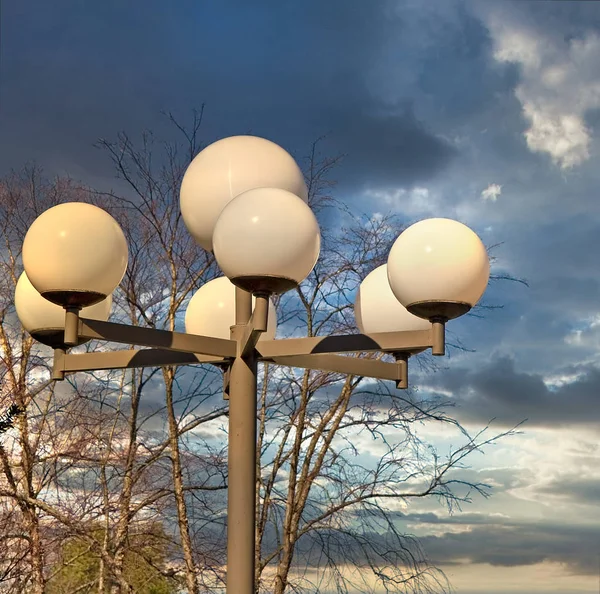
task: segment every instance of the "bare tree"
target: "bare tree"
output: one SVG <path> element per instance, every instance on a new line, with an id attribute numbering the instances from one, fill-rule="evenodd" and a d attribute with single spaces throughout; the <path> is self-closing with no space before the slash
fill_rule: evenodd
<path id="1" fill-rule="evenodd" d="M 394 520 L 398 504 L 407 505 L 413 498 L 438 497 L 451 508 L 469 501 L 472 493 L 488 496 L 487 485 L 463 483 L 456 475 L 468 455 L 515 431 L 487 437 L 484 430 L 471 437 L 447 412 L 439 402 L 418 399 L 415 392 L 390 390 L 383 382 L 367 385 L 362 378 L 310 371 L 297 372 L 265 366 L 258 414 L 260 466 L 258 470 L 257 498 L 260 503 L 257 514 L 258 541 L 256 549 L 257 587 L 280 594 L 286 591 L 315 591 L 321 583 L 335 584 L 341 593 L 352 589 L 368 592 L 377 582 L 389 592 L 435 592 L 449 587 L 443 574 L 429 564 L 416 538 L 401 534 Z M 337 160 L 318 160 L 314 145 L 308 168 L 311 207 L 318 213 L 333 206 L 342 222 L 340 231 L 324 226 L 321 256 L 309 278 L 293 293 L 280 299 L 289 332 L 310 336 L 356 332 L 351 296 L 368 272 L 385 262 L 390 246 L 403 228 L 395 216 L 356 216 L 332 198 L 326 175 Z M 455 426 L 462 433 L 465 442 L 441 461 L 430 445 L 422 442 L 412 428 L 425 421 Z M 378 456 L 367 463 L 351 439 L 360 432 L 378 442 Z M 435 364 L 428 355 L 417 357 L 422 367 L 431 369 Z"/>
<path id="2" fill-rule="evenodd" d="M 0 183 L 0 220 L 3 238 L 0 316 L 1 373 L 4 380 L 0 406 L 15 404 L 25 412 L 4 435 L 0 489 L 0 542 L 11 548 L 0 564 L 0 576 L 11 592 L 41 593 L 83 555 L 94 560 L 91 579 L 72 585 L 74 591 L 120 594 L 135 591 L 127 559 L 140 554 L 154 574 L 191 593 L 222 591 L 226 566 L 226 432 L 215 436 L 215 424 L 226 419 L 220 372 L 197 367 L 115 371 L 73 376 L 57 387 L 48 381 L 48 350 L 34 344 L 15 320 L 12 301 L 20 269 L 20 248 L 27 229 L 36 216 L 54 204 L 70 200 L 91 201 L 116 217 L 127 236 L 130 253 L 128 270 L 115 296 L 113 318 L 130 324 L 180 330 L 182 312 L 194 290 L 220 273 L 211 255 L 198 248 L 184 228 L 178 204 L 179 187 L 187 165 L 198 151 L 203 111 L 196 112 L 189 130 L 167 114 L 184 139 L 183 143 L 159 143 L 147 132 L 138 145 L 123 133 L 98 143 L 113 163 L 121 188 L 113 191 L 84 188 L 65 178 L 46 182 L 35 168 Z M 487 485 L 464 483 L 457 472 L 470 454 L 515 431 L 489 437 L 485 430 L 472 436 L 438 402 L 419 398 L 417 391 L 395 391 L 383 382 L 369 383 L 360 377 L 284 369 L 265 364 L 262 372 L 257 417 L 258 428 L 256 588 L 264 592 L 316 591 L 324 584 L 368 593 L 380 586 L 391 592 L 442 592 L 449 587 L 442 573 L 430 564 L 417 539 L 398 529 L 399 510 L 417 498 L 436 497 L 451 508 L 470 501 L 472 494 L 489 495 Z M 309 336 L 356 331 L 351 297 L 363 278 L 386 259 L 391 243 L 404 227 L 397 217 L 357 215 L 333 197 L 332 173 L 342 157 L 321 158 L 318 140 L 312 147 L 305 166 L 310 205 L 321 220 L 323 235 L 321 259 L 301 288 L 278 299 L 280 333 Z M 464 443 L 442 460 L 414 429 L 424 422 L 455 426 Z M 133 538 L 159 524 L 170 563 L 157 563 Z M 377 456 L 365 457 L 353 441 L 366 435 L 377 444 Z M 435 361 L 425 354 L 416 357 L 423 369 L 433 369 Z M 66 541 L 79 543 L 67 554 L 60 544 Z M 105 348 L 91 343 L 78 349 Z"/>
<path id="3" fill-rule="evenodd" d="M 2 404 L 13 402 L 25 411 L 9 434 L 1 451 L 3 475 L 0 491 L 13 522 L 20 520 L 22 537 L 19 547 L 28 554 L 14 557 L 21 564 L 5 570 L 5 579 L 14 591 L 14 569 L 18 569 L 20 587 L 23 591 L 44 592 L 46 582 L 61 568 L 48 569 L 52 564 L 46 557 L 56 557 L 54 544 L 69 537 L 84 538 L 99 561 L 99 572 L 91 586 L 99 591 L 128 592 L 133 589 L 123 572 L 123 564 L 130 545 L 129 533 L 157 514 L 162 502 L 173 495 L 172 481 L 166 468 L 171 441 L 159 431 L 145 433 L 145 440 L 140 444 L 139 427 L 164 413 L 165 403 L 140 411 L 141 394 L 159 371 L 114 372 L 75 376 L 56 390 L 49 381 L 48 362 L 49 350 L 38 346 L 22 330 L 15 317 L 13 303 L 14 289 L 21 270 L 20 251 L 26 230 L 37 215 L 60 201 L 92 199 L 91 193 L 66 179 L 44 182 L 38 169 L 29 168 L 21 175 L 13 174 L 2 185 L 1 207 L 5 245 L 3 266 L 2 323 L 0 327 L 0 340 L 3 352 L 2 371 L 4 376 Z M 124 292 L 115 294 L 116 316 L 129 318 L 130 323 L 139 323 L 140 313 L 134 308 L 136 296 Z M 140 269 L 132 266 L 128 280 L 141 275 Z M 104 525 L 103 539 L 97 539 L 98 522 Z M 134 239 L 144 241 L 143 231 L 129 242 L 136 247 Z M 143 313 L 147 319 L 154 314 L 150 305 Z M 207 489 L 223 489 L 222 485 L 206 485 Z M 132 217 L 121 216 L 123 227 Z M 188 423 L 181 433 L 194 427 L 194 423 Z"/>
<path id="4" fill-rule="evenodd" d="M 56 183 L 44 181 L 40 171 L 33 167 L 28 167 L 20 174 L 12 173 L 0 185 L 0 224 L 3 242 L 0 259 L 2 291 L 0 295 L 0 373 L 2 380 L 0 403 L 4 410 L 13 404 L 22 412 L 14 421 L 14 429 L 5 433 L 0 449 L 2 471 L 0 482 L 0 497 L 8 522 L 10 538 L 1 540 L 6 548 L 14 553 L 12 560 L 14 571 L 5 572 L 3 578 L 17 591 L 29 591 L 42 594 L 45 586 L 43 532 L 39 510 L 33 501 L 45 487 L 49 469 L 45 464 L 37 464 L 42 441 L 39 430 L 45 426 L 48 416 L 52 392 L 47 365 L 31 338 L 23 331 L 15 318 L 13 300 L 15 287 L 20 271 L 20 250 L 26 230 L 37 215 L 47 208 L 79 194 L 78 190 L 67 179 Z"/>
<path id="5" fill-rule="evenodd" d="M 175 143 L 162 145 L 163 153 L 156 158 L 154 154 L 154 143 L 151 134 L 143 135 L 141 148 L 137 148 L 127 135 L 120 134 L 116 142 L 100 141 L 98 145 L 107 151 L 115 167 L 118 178 L 125 182 L 131 193 L 131 197 L 113 192 L 96 192 L 96 198 L 104 207 L 111 211 L 123 225 L 131 249 L 130 264 L 123 286 L 125 298 L 130 310 L 130 322 L 137 323 L 142 322 L 153 327 L 160 327 L 173 331 L 177 322 L 177 316 L 195 289 L 215 275 L 216 269 L 212 255 L 198 248 L 185 229 L 178 204 L 179 189 L 184 172 L 197 149 L 197 137 L 202 119 L 202 111 L 195 114 L 190 133 L 171 116 L 171 121 L 185 134 L 187 145 L 183 150 Z M 207 378 L 201 371 L 184 390 L 179 390 L 177 379 L 178 369 L 166 366 L 162 371 L 168 429 L 168 454 L 172 467 L 173 494 L 176 506 L 180 541 L 185 567 L 186 586 L 190 593 L 199 593 L 198 574 L 202 572 L 195 558 L 186 493 L 195 489 L 184 481 L 183 453 L 181 447 L 181 435 L 200 424 L 205 415 L 195 416 L 205 401 L 214 395 L 216 388 L 204 388 Z M 221 405 L 206 418 L 224 415 L 227 409 Z M 205 490 L 225 488 L 222 482 L 216 485 L 203 484 Z"/>

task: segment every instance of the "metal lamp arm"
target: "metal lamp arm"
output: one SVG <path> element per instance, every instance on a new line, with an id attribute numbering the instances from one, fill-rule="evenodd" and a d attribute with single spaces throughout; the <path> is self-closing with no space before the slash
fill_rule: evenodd
<path id="1" fill-rule="evenodd" d="M 285 356 L 349 352 L 367 352 L 371 351 L 398 352 L 407 351 L 412 352 L 432 348 L 435 355 L 442 355 L 444 344 L 444 327 L 442 322 L 432 324 L 431 330 L 394 332 L 389 333 L 336 335 L 320 337 L 266 340 L 255 345 L 260 359 L 269 360 L 276 356 Z M 238 341 L 141 327 L 89 319 L 79 318 L 78 337 L 145 346 L 206 355 L 216 357 L 236 357 Z M 247 325 L 249 332 L 259 334 L 263 332 L 263 328 L 255 328 L 252 319 Z"/>
<path id="2" fill-rule="evenodd" d="M 75 342 L 78 338 L 95 339 L 154 347 L 149 349 L 77 354 L 67 354 L 61 349 L 55 349 L 52 378 L 62 380 L 66 372 L 93 370 L 206 363 L 228 368 L 236 357 L 296 367 L 395 381 L 398 388 L 406 388 L 408 384 L 407 359 L 415 353 L 431 347 L 433 355 L 443 355 L 445 350 L 445 320 L 433 320 L 430 330 L 348 335 L 257 341 L 267 328 L 268 295 L 256 295 L 256 305 L 252 311 L 250 294 L 242 294 L 236 300 L 236 308 L 240 312 L 231 340 L 127 325 L 82 318 L 72 310 L 67 312 L 71 335 Z M 376 360 L 343 356 L 339 353 L 364 352 L 371 351 L 386 352 L 395 355 L 396 363 L 388 363 Z"/>
<path id="3" fill-rule="evenodd" d="M 417 352 L 431 348 L 434 355 L 443 355 L 445 337 L 443 322 L 434 322 L 430 330 L 406 331 L 385 333 L 363 334 L 337 335 L 319 337 L 270 340 L 262 341 L 256 345 L 261 360 L 272 360 L 276 357 L 289 357 L 298 355 L 329 354 L 345 352 L 359 352 L 380 351 L 393 353 L 400 352 Z"/>
<path id="4" fill-rule="evenodd" d="M 408 388 L 407 363 L 408 356 L 399 360 L 395 363 L 390 363 L 372 359 L 349 357 L 332 354 L 309 354 L 303 355 L 273 357 L 272 362 L 278 365 L 282 365 L 358 376 L 362 376 L 377 379 L 395 381 L 398 389 Z"/>
<path id="5" fill-rule="evenodd" d="M 216 357 L 179 351 L 173 351 L 166 349 L 140 349 L 72 354 L 66 354 L 64 350 L 56 348 L 54 352 L 54 359 L 52 375 L 52 380 L 64 380 L 64 374 L 82 371 L 90 371 L 150 367 L 158 367 L 166 365 L 211 364 L 221 367 L 228 365 L 231 359 L 220 357 Z"/>
<path id="6" fill-rule="evenodd" d="M 185 333 L 154 329 L 89 319 L 79 318 L 78 338 L 94 339 L 127 344 L 152 347 L 205 355 L 215 357 L 235 357 L 237 344 L 234 340 L 210 337 Z"/>

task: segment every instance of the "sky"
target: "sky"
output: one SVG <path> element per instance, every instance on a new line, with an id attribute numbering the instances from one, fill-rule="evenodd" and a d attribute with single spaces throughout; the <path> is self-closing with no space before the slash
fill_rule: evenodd
<path id="1" fill-rule="evenodd" d="M 527 418 L 522 434 L 505 440 L 472 460 L 466 476 L 494 485 L 492 498 L 478 498 L 451 516 L 434 500 L 405 510 L 406 529 L 420 535 L 428 555 L 444 569 L 459 594 L 590 594 L 600 592 L 600 214 L 599 190 L 600 78 L 600 3 L 571 1 L 400 0 L 372 2 L 351 0 L 259 1 L 144 1 L 6 0 L 2 3 L 0 74 L 0 175 L 35 159 L 48 174 L 65 173 L 97 186 L 114 184 L 109 158 L 92 145 L 99 138 L 113 139 L 121 129 L 138 136 L 145 128 L 168 134 L 162 110 L 183 118 L 205 103 L 203 138 L 211 141 L 229 135 L 250 133 L 271 138 L 299 157 L 307 153 L 313 140 L 324 135 L 322 153 L 347 155 L 336 171 L 336 197 L 367 216 L 393 212 L 410 222 L 433 216 L 452 217 L 472 227 L 487 245 L 496 245 L 493 272 L 525 279 L 529 285 L 497 281 L 486 291 L 485 302 L 505 306 L 480 318 L 468 317 L 449 323 L 449 330 L 474 352 L 453 352 L 435 375 L 411 370 L 411 380 L 421 393 L 445 397 L 464 426 L 475 431 L 494 417 L 493 429 L 502 431 Z M 456 436 L 425 425 L 420 432 L 443 450 Z"/>

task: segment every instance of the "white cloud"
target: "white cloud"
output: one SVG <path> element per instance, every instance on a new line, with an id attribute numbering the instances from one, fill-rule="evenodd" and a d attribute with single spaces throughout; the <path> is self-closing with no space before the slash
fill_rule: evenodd
<path id="1" fill-rule="evenodd" d="M 481 192 L 481 197 L 483 200 L 495 202 L 502 192 L 502 185 L 497 184 L 493 183 L 495 184 L 491 184 Z"/>
<path id="2" fill-rule="evenodd" d="M 594 315 L 586 318 L 571 321 L 573 328 L 563 337 L 564 343 L 570 347 L 585 349 L 587 353 L 586 359 L 588 362 L 599 361 L 600 353 L 600 315 Z M 577 359 L 580 364 L 583 363 L 579 355 Z"/>
<path id="3" fill-rule="evenodd" d="M 590 159 L 591 132 L 585 125 L 584 117 L 587 111 L 600 107 L 600 80 L 598 64 L 600 64 L 600 37 L 594 33 L 589 33 L 583 38 L 568 41 L 551 37 L 496 12 L 487 19 L 487 24 L 492 35 L 495 47 L 494 56 L 497 61 L 515 63 L 521 65 L 521 81 L 514 92 L 522 106 L 524 115 L 530 124 L 524 135 L 530 151 L 548 153 L 555 164 L 565 171 Z"/>
<path id="4" fill-rule="evenodd" d="M 429 196 L 429 191 L 427 188 L 421 187 L 415 187 L 412 191 L 412 197 L 415 199 L 427 199 Z"/>
<path id="5" fill-rule="evenodd" d="M 365 202 L 369 202 L 373 212 L 393 212 L 400 213 L 409 221 L 414 221 L 432 217 L 445 217 L 455 219 L 476 229 L 481 228 L 483 223 L 490 221 L 490 209 L 486 207 L 483 200 L 477 200 L 484 182 L 460 179 L 456 184 L 454 179 L 447 179 L 427 186 L 417 186 L 409 189 L 389 187 L 372 187 L 365 190 L 362 195 Z"/>
<path id="6" fill-rule="evenodd" d="M 403 213 L 409 216 L 427 216 L 439 210 L 441 201 L 439 195 L 428 188 L 418 186 L 408 190 L 404 188 L 373 188 L 367 189 L 364 193 L 365 198 L 375 199 L 375 206 Z"/>
<path id="7" fill-rule="evenodd" d="M 542 379 L 547 388 L 551 390 L 554 390 L 581 380 L 585 375 L 584 371 L 580 371 L 572 373 L 562 373 L 552 374 L 547 376 Z"/>

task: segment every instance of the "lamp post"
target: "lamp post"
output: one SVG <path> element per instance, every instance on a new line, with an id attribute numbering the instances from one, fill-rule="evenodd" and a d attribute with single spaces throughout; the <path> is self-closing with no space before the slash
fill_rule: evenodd
<path id="1" fill-rule="evenodd" d="M 255 528 L 257 364 L 264 362 L 395 381 L 397 388 L 408 387 L 408 357 L 429 348 L 435 356 L 445 354 L 444 323 L 467 312 L 481 298 L 489 279 L 489 262 L 484 245 L 471 229 L 450 219 L 427 219 L 408 227 L 393 244 L 387 264 L 369 274 L 358 289 L 354 312 L 361 334 L 275 340 L 276 316 L 269 296 L 292 290 L 310 274 L 320 254 L 319 224 L 308 205 L 308 193 L 299 167 L 287 152 L 268 140 L 250 136 L 235 136 L 213 143 L 198 154 L 187 170 L 181 185 L 180 206 L 185 225 L 200 247 L 213 251 L 217 262 L 226 276 L 206 283 L 191 299 L 185 318 L 186 332 L 172 332 L 108 322 L 111 296 L 126 272 L 128 250 L 125 238 L 116 221 L 102 209 L 85 203 L 63 203 L 42 213 L 30 227 L 23 244 L 24 272 L 17 286 L 15 300 L 19 320 L 35 339 L 54 348 L 53 379 L 62 380 L 66 373 L 91 370 L 190 364 L 213 364 L 224 371 L 224 397 L 229 399 L 227 594 L 252 594 L 255 589 Z M 78 354 L 68 353 L 69 348 L 91 339 L 102 340 L 152 348 Z M 376 351 L 394 354 L 396 363 L 341 356 L 345 353 Z"/>

